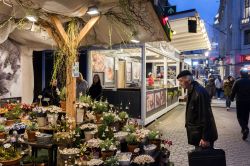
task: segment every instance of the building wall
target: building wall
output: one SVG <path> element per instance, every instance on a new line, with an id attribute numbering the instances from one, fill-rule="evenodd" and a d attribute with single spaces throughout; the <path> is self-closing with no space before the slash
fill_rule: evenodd
<path id="1" fill-rule="evenodd" d="M 230 63 L 233 65 L 230 65 L 228 69 L 229 69 L 228 73 L 238 77 L 239 73 L 240 68 L 244 65 L 242 65 L 240 60 L 242 55 L 250 55 L 250 44 L 246 45 L 244 43 L 244 33 L 246 30 L 250 30 L 250 24 L 249 20 L 247 23 L 242 24 L 242 20 L 244 19 L 245 6 L 244 5 L 244 0 L 226 0 L 221 2 L 220 6 L 224 6 L 220 10 L 221 18 L 219 22 L 219 26 L 220 30 L 226 32 L 226 35 L 220 34 L 219 45 L 220 55 L 226 56 L 230 56 Z M 225 2 L 225 5 L 221 4 Z"/>

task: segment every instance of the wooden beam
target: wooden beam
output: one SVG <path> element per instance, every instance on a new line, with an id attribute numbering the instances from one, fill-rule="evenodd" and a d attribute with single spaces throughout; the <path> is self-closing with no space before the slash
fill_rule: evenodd
<path id="1" fill-rule="evenodd" d="M 93 16 L 83 28 L 80 32 L 77 39 L 77 46 L 80 42 L 86 35 L 91 29 L 99 19 L 101 17 L 99 16 L 95 16 L 94 18 Z"/>
<path id="2" fill-rule="evenodd" d="M 59 48 L 63 43 L 61 43 L 61 42 L 57 35 L 53 34 L 52 29 L 49 27 L 44 27 L 46 30 L 48 34 L 56 43 Z"/>
<path id="3" fill-rule="evenodd" d="M 51 21 L 52 23 L 55 27 L 59 34 L 62 39 L 62 40 L 65 44 L 68 40 L 68 36 L 64 29 L 64 28 L 61 22 L 57 16 L 50 16 Z"/>

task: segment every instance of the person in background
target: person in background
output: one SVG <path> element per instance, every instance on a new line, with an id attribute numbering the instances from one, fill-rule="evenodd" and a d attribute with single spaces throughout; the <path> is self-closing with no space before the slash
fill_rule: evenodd
<path id="1" fill-rule="evenodd" d="M 43 96 L 42 99 L 42 105 L 44 106 L 53 105 L 60 106 L 60 96 L 59 98 L 60 92 L 57 86 L 57 81 L 58 80 L 54 79 L 52 81 L 51 79 L 50 85 L 43 90 L 42 95 Z M 46 101 L 46 98 L 50 100 L 48 101 Z"/>
<path id="2" fill-rule="evenodd" d="M 148 75 L 148 86 L 153 86 L 154 84 L 154 79 L 151 72 L 149 72 Z"/>
<path id="3" fill-rule="evenodd" d="M 100 101 L 102 94 L 102 87 L 99 75 L 97 74 L 95 74 L 93 78 L 93 82 L 90 88 L 89 89 L 88 93 L 87 93 L 93 100 Z"/>
<path id="4" fill-rule="evenodd" d="M 207 91 L 209 95 L 210 100 L 212 100 L 212 99 L 215 94 L 216 89 L 215 84 L 214 78 L 211 76 L 209 76 L 209 79 L 207 83 L 205 88 Z"/>
<path id="5" fill-rule="evenodd" d="M 210 100 L 209 95 L 205 88 L 198 83 L 198 82 L 193 80 L 193 76 L 191 72 L 187 70 L 183 70 L 177 77 L 177 78 L 181 87 L 188 90 L 188 96 L 187 100 L 186 109 L 185 126 L 187 131 L 188 143 L 195 146 L 196 149 L 200 147 L 205 148 L 209 147 L 213 147 L 214 143 L 218 138 L 218 134 L 210 103 Z"/>
<path id="6" fill-rule="evenodd" d="M 239 123 L 241 127 L 241 133 L 243 134 L 242 139 L 245 140 L 247 139 L 249 132 L 248 123 L 249 119 L 250 107 L 250 80 L 248 76 L 248 71 L 243 69 L 240 71 L 241 77 L 241 78 L 235 81 L 235 82 L 232 89 L 231 97 L 230 98 L 232 102 L 236 96 L 236 102 L 237 118 Z"/>
<path id="7" fill-rule="evenodd" d="M 87 91 L 89 86 L 88 87 L 88 82 L 84 79 L 81 73 L 79 73 L 79 77 L 76 78 L 76 98 L 79 99 L 80 94 L 82 95 L 86 95 Z"/>
<path id="8" fill-rule="evenodd" d="M 226 105 L 227 111 L 229 111 L 231 104 L 230 96 L 232 91 L 232 89 L 234 82 L 234 78 L 232 76 L 228 76 L 227 80 L 224 81 L 223 87 L 224 91 L 224 95 L 226 98 Z"/>
<path id="9" fill-rule="evenodd" d="M 216 92 L 217 94 L 217 99 L 220 99 L 222 89 L 223 85 L 223 83 L 220 76 L 218 76 L 215 81 Z"/>

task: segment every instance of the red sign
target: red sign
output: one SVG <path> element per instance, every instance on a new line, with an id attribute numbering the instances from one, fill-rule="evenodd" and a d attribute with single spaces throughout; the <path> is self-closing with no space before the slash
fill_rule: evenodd
<path id="1" fill-rule="evenodd" d="M 250 62 L 250 55 L 243 55 L 245 56 L 241 56 L 241 62 Z"/>
<path id="2" fill-rule="evenodd" d="M 165 26 L 166 25 L 168 21 L 168 17 L 163 17 L 162 20 L 163 25 Z"/>

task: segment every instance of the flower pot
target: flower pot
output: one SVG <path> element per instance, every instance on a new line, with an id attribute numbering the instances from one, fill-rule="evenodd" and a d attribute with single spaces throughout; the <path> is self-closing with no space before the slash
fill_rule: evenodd
<path id="1" fill-rule="evenodd" d="M 47 163 L 36 163 L 36 166 L 47 166 Z"/>
<path id="2" fill-rule="evenodd" d="M 62 109 L 62 111 L 66 111 L 66 101 L 60 101 L 60 105 Z"/>
<path id="3" fill-rule="evenodd" d="M 101 122 L 101 120 L 102 114 L 95 114 L 96 118 L 96 123 L 100 124 Z"/>
<path id="4" fill-rule="evenodd" d="M 0 163 L 4 165 L 2 166 L 20 166 L 20 161 L 22 157 L 18 157 L 16 158 L 11 160 L 1 161 Z"/>
<path id="5" fill-rule="evenodd" d="M 137 144 L 133 145 L 131 144 L 127 144 L 128 150 L 128 152 L 134 153 L 134 150 L 140 146 Z"/>
<path id="6" fill-rule="evenodd" d="M 43 127 L 46 126 L 46 118 L 44 117 L 37 117 L 37 122 L 39 127 Z"/>
<path id="7" fill-rule="evenodd" d="M 93 131 L 84 131 L 85 141 L 87 141 L 93 138 L 94 138 L 94 134 Z"/>
<path id="8" fill-rule="evenodd" d="M 27 131 L 28 138 L 28 142 L 32 142 L 36 141 L 36 131 Z"/>
<path id="9" fill-rule="evenodd" d="M 153 144 L 156 145 L 156 149 L 159 150 L 161 146 L 161 139 L 152 139 L 154 140 L 149 140 L 149 144 Z"/>
<path id="10" fill-rule="evenodd" d="M 23 166 L 33 166 L 35 164 L 31 163 L 26 163 L 28 164 L 23 164 Z"/>
<path id="11" fill-rule="evenodd" d="M 83 122 L 84 118 L 84 114 L 85 110 L 81 108 L 77 108 L 76 115 L 76 123 L 78 124 Z"/>
<path id="12" fill-rule="evenodd" d="M 14 120 L 6 120 L 6 126 L 11 126 L 16 122 Z"/>
<path id="13" fill-rule="evenodd" d="M 101 155 L 103 160 L 105 160 L 110 157 L 114 155 L 114 151 L 109 150 L 107 151 L 101 151 Z"/>
<path id="14" fill-rule="evenodd" d="M 6 135 L 6 133 L 4 132 L 0 132 L 0 139 L 5 139 Z"/>

